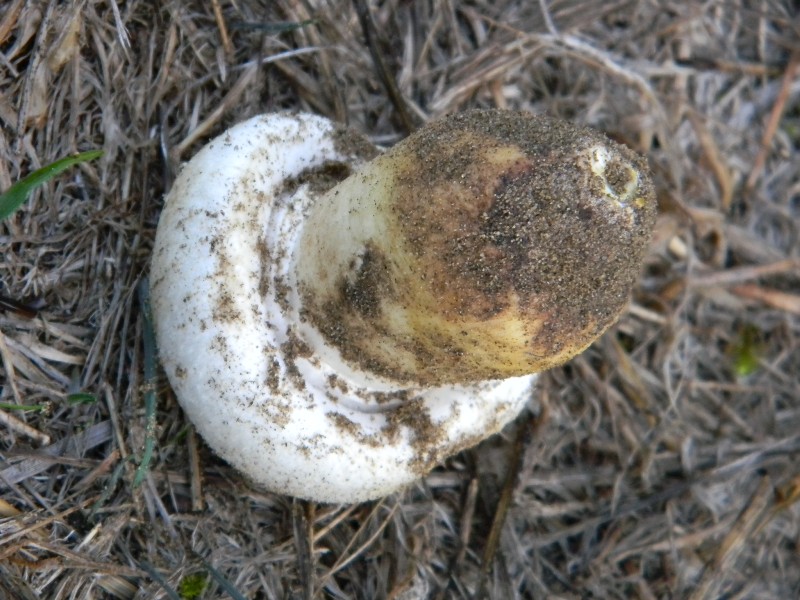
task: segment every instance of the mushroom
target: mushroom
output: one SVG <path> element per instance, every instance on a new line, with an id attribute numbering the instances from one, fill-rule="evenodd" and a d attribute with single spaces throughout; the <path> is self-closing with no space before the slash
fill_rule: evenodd
<path id="1" fill-rule="evenodd" d="M 623 311 L 656 218 L 654 191 L 644 158 L 590 129 L 523 112 L 478 109 L 437 120 L 385 152 L 326 119 L 306 114 L 271 114 L 251 118 L 217 137 L 184 166 L 164 204 L 152 259 L 151 298 L 160 357 L 180 404 L 211 448 L 256 483 L 272 491 L 321 502 L 358 502 L 386 495 L 418 479 L 445 458 L 497 432 L 531 400 L 536 373 L 567 361 L 601 335 Z"/>

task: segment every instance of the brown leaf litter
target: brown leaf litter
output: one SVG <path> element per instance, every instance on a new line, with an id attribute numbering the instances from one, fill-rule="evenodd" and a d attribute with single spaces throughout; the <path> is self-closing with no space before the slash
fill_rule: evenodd
<path id="1" fill-rule="evenodd" d="M 575 0 L 440 2 L 309 0 L 178 2 L 71 2 L 7 0 L 0 10 L 0 190 L 45 164 L 77 152 L 101 147 L 104 158 L 74 168 L 34 193 L 21 210 L 0 225 L 0 293 L 6 300 L 0 318 L 0 598 L 168 598 L 194 575 L 207 582 L 206 599 L 238 594 L 245 598 L 632 598 L 795 597 L 800 586 L 798 481 L 800 477 L 800 72 L 800 24 L 790 2 Z M 453 458 L 411 489 L 379 502 L 350 506 L 315 506 L 259 491 L 218 460 L 195 438 L 162 376 L 158 381 L 154 456 L 141 487 L 132 485 L 146 436 L 143 367 L 143 318 L 134 290 L 145 275 L 162 199 L 181 161 L 226 127 L 256 113 L 286 109 L 316 112 L 350 125 L 388 146 L 429 118 L 471 107 L 523 108 L 592 125 L 648 156 L 657 180 L 661 219 L 627 316 L 586 354 L 542 377 L 536 405 L 503 434 Z M 12 308 L 32 302 L 39 312 L 31 318 Z"/>

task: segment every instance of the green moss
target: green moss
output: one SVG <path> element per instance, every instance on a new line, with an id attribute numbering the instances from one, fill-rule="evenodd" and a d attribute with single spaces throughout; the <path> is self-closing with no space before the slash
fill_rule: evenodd
<path id="1" fill-rule="evenodd" d="M 760 337 L 760 332 L 754 325 L 746 324 L 739 329 L 737 337 L 729 347 L 727 352 L 731 359 L 734 372 L 740 378 L 749 376 L 756 372 L 759 368 L 764 349 Z"/>
<path id="2" fill-rule="evenodd" d="M 181 581 L 178 587 L 178 589 L 180 596 L 183 600 L 193 600 L 200 597 L 207 587 L 208 583 L 208 574 L 204 572 L 198 572 L 186 576 Z"/>

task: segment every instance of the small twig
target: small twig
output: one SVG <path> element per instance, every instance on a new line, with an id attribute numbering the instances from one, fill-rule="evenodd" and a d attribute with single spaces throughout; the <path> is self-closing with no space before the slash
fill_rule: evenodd
<path id="1" fill-rule="evenodd" d="M 800 272 L 800 259 L 789 258 L 765 265 L 737 267 L 710 273 L 698 273 L 691 278 L 689 283 L 693 287 L 709 287 L 734 284 L 749 281 L 767 276 L 796 271 Z"/>
<path id="2" fill-rule="evenodd" d="M 23 404 L 19 390 L 16 384 L 16 378 L 14 365 L 12 357 L 5 340 L 4 334 L 0 331 L 0 357 L 6 374 L 6 378 L 11 388 L 15 401 L 21 405 Z"/>
<path id="3" fill-rule="evenodd" d="M 84 555 L 68 548 L 62 544 L 49 542 L 44 539 L 38 539 L 27 544 L 29 548 L 44 550 L 65 560 L 58 560 L 58 565 L 65 568 L 91 571 L 94 575 L 99 577 L 106 576 L 112 578 L 118 575 L 129 577 L 141 577 L 145 574 L 141 570 L 125 566 L 91 560 Z M 37 565 L 50 559 L 44 559 L 35 563 Z M 74 548 L 80 550 L 82 543 Z"/>
<path id="4" fill-rule="evenodd" d="M 81 490 L 86 489 L 99 478 L 110 473 L 113 465 L 119 461 L 120 457 L 120 453 L 119 449 L 115 449 L 82 479 L 76 484 L 76 488 Z"/>
<path id="5" fill-rule="evenodd" d="M 656 541 L 628 548 L 624 547 L 610 549 L 607 559 L 618 564 L 633 556 L 641 556 L 648 552 L 669 552 L 686 548 L 697 549 L 705 542 L 720 534 L 730 531 L 731 523 L 734 519 L 732 517 L 719 521 L 704 529 L 683 535 L 677 538 L 668 537 L 660 538 Z"/>
<path id="6" fill-rule="evenodd" d="M 550 34 L 554 36 L 558 36 L 558 31 L 554 23 L 548 6 L 546 0 L 539 0 L 539 4 L 541 13 L 547 29 Z"/>
<path id="7" fill-rule="evenodd" d="M 129 453 L 126 447 L 125 442 L 117 409 L 117 402 L 110 385 L 107 382 L 103 384 L 103 390 L 106 403 L 116 440 L 116 444 L 118 447 L 122 458 L 127 460 Z"/>
<path id="8" fill-rule="evenodd" d="M 485 595 L 488 578 L 492 565 L 495 561 L 502 531 L 505 524 L 522 465 L 526 447 L 530 439 L 533 427 L 529 419 L 520 425 L 513 445 L 510 449 L 508 460 L 508 468 L 502 490 L 498 501 L 482 558 L 482 570 L 483 576 L 481 580 L 480 589 L 483 594 L 479 593 L 479 598 Z"/>
<path id="9" fill-rule="evenodd" d="M 800 63 L 800 50 L 795 50 L 792 54 L 785 72 L 781 87 L 764 131 L 759 152 L 755 159 L 744 188 L 746 192 L 751 192 L 761 174 L 771 147 L 771 143 L 781 119 L 789 96 L 790 90 Z"/>
<path id="10" fill-rule="evenodd" d="M 462 562 L 466 554 L 468 548 L 472 530 L 474 513 L 476 509 L 479 486 L 479 479 L 473 476 L 468 486 L 460 520 L 460 547 L 458 552 L 455 557 L 455 567 Z"/>
<path id="11" fill-rule="evenodd" d="M 16 0 L 10 7 L 7 3 L 4 7 L 5 13 L 3 18 L 0 22 L 0 46 L 4 45 L 11 32 L 15 30 L 20 13 L 25 3 L 25 0 Z M 17 76 L 19 73 L 12 73 L 13 76 Z"/>
<path id="12" fill-rule="evenodd" d="M 129 51 L 131 47 L 129 35 L 127 29 L 122 20 L 118 5 L 116 0 L 108 0 L 111 7 L 117 32 L 117 36 L 126 58 L 130 58 Z"/>
<path id="13" fill-rule="evenodd" d="M 792 294 L 754 284 L 742 284 L 744 285 L 734 286 L 731 290 L 734 294 L 747 299 L 759 301 L 772 307 L 781 310 L 794 314 L 800 315 L 800 295 L 796 294 Z"/>
<path id="14" fill-rule="evenodd" d="M 444 600 L 446 597 L 451 585 L 455 581 L 467 552 L 472 531 L 474 514 L 477 502 L 479 487 L 479 478 L 473 477 L 470 481 L 466 491 L 460 518 L 460 522 L 459 531 L 460 531 L 458 551 L 454 554 L 449 562 L 447 580 L 442 586 L 436 596 L 436 600 Z"/>
<path id="15" fill-rule="evenodd" d="M 720 189 L 720 205 L 723 211 L 727 212 L 730 208 L 732 202 L 734 186 L 730 171 L 722 158 L 717 144 L 710 132 L 701 118 L 695 111 L 691 110 L 688 113 L 689 120 L 694 130 L 703 152 L 716 179 Z"/>
<path id="16" fill-rule="evenodd" d="M 293 528 L 299 573 L 302 586 L 302 600 L 309 600 L 313 597 L 314 591 L 313 523 L 313 516 L 315 508 L 313 503 L 293 498 L 292 505 Z"/>
<path id="17" fill-rule="evenodd" d="M 202 481 L 198 448 L 197 437 L 193 427 L 190 425 L 187 432 L 188 440 L 188 449 L 190 476 L 191 508 L 193 512 L 201 512 L 204 508 L 204 502 L 202 488 Z"/>
<path id="18" fill-rule="evenodd" d="M 220 34 L 222 44 L 225 54 L 229 57 L 233 55 L 233 46 L 229 36 L 227 28 L 219 2 L 219 0 L 212 0 L 212 6 L 215 18 Z"/>
<path id="19" fill-rule="evenodd" d="M 629 314 L 643 321 L 655 324 L 661 326 L 665 325 L 668 321 L 668 319 L 660 313 L 646 308 L 636 303 L 631 303 L 628 308 L 628 314 Z"/>
<path id="20" fill-rule="evenodd" d="M 409 112 L 405 102 L 397 86 L 395 79 L 389 71 L 383 59 L 383 55 L 377 44 L 377 32 L 365 0 L 353 0 L 354 4 L 365 39 L 365 41 L 379 76 L 393 105 L 394 105 L 406 134 L 411 133 L 417 128 Z"/>
<path id="21" fill-rule="evenodd" d="M 50 443 L 50 438 L 47 434 L 43 433 L 10 414 L 0 409 L 0 423 L 6 426 L 10 429 L 29 438 L 42 445 L 46 445 Z"/>
<path id="22" fill-rule="evenodd" d="M 314 534 L 313 542 L 318 542 L 321 540 L 339 525 L 343 521 L 351 516 L 354 511 L 360 506 L 356 504 L 352 504 L 339 509 L 338 513 L 325 525 L 316 530 Z"/>

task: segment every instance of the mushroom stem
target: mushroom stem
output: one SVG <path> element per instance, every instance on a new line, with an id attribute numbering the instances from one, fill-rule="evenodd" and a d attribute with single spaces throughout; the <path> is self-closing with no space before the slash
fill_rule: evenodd
<path id="1" fill-rule="evenodd" d="M 390 381 L 425 386 L 499 379 L 542 371 L 577 354 L 615 321 L 627 300 L 652 224 L 652 186 L 639 173 L 646 169 L 640 156 L 590 130 L 521 112 L 473 111 L 440 120 L 406 139 L 322 196 L 310 209 L 295 254 L 295 271 L 304 321 L 302 337 L 316 341 L 315 350 L 325 351 L 317 333 L 342 356 L 338 369 L 357 368 Z"/>

